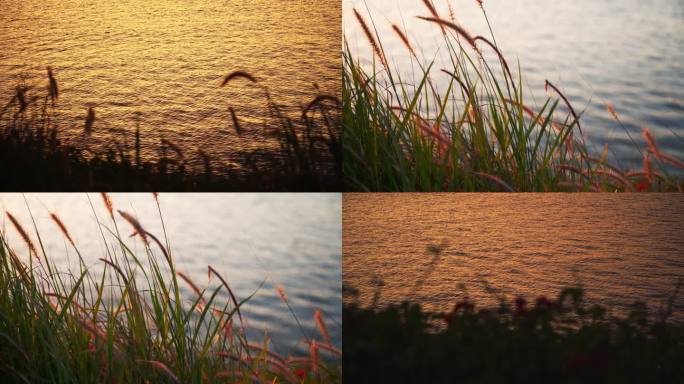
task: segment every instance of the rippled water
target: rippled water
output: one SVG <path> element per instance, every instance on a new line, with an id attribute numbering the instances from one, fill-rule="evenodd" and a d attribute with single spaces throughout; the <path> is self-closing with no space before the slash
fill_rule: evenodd
<path id="1" fill-rule="evenodd" d="M 510 297 L 519 294 L 533 298 L 543 294 L 555 298 L 561 288 L 580 283 L 586 288 L 589 299 L 622 310 L 637 300 L 646 301 L 656 310 L 674 290 L 679 278 L 684 278 L 684 196 L 672 194 L 623 195 L 606 194 L 405 194 L 345 194 L 343 198 L 343 283 L 345 287 L 359 289 L 360 296 L 345 295 L 344 301 L 360 300 L 363 305 L 371 305 L 377 293 L 379 305 L 409 300 L 422 303 L 430 310 L 446 310 L 466 294 L 480 303 L 495 304 L 500 293 Z M 680 293 L 675 303 L 676 310 L 684 311 L 684 297 Z M 440 250 L 436 257 L 432 250 Z"/>
<path id="2" fill-rule="evenodd" d="M 577 110 L 585 110 L 581 120 L 583 128 L 599 152 L 607 142 L 625 168 L 640 166 L 641 158 L 626 133 L 606 112 L 606 103 L 613 104 L 622 121 L 638 145 L 646 147 L 640 133 L 643 126 L 649 127 L 662 147 L 679 155 L 684 155 L 684 43 L 684 2 L 677 0 L 657 0 L 646 2 L 635 0 L 565 0 L 541 3 L 533 0 L 485 0 L 484 5 L 498 44 L 513 70 L 519 58 L 525 87 L 535 99 L 531 105 L 541 106 L 548 95 L 544 90 L 545 78 L 560 87 Z M 343 0 L 345 33 L 353 52 L 358 53 L 365 65 L 370 63 L 372 52 L 351 11 L 354 6 L 366 15 L 366 2 L 374 20 L 384 48 L 392 65 L 399 65 L 400 71 L 410 76 L 412 68 L 407 50 L 391 29 L 391 23 L 404 25 L 409 39 L 425 59 L 436 59 L 434 79 L 440 89 L 445 90 L 449 80 L 437 69 L 445 67 L 446 51 L 441 31 L 432 24 L 415 18 L 430 14 L 421 0 L 382 1 L 378 0 Z M 475 0 L 451 0 L 457 21 L 474 35 L 490 36 L 485 20 Z M 434 1 L 439 13 L 448 18 L 448 1 Z"/>
<path id="3" fill-rule="evenodd" d="M 307 104 L 319 93 L 338 95 L 340 90 L 341 3 L 334 0 L 313 1 L 233 0 L 126 0 L 109 2 L 70 0 L 1 0 L 0 5 L 0 101 L 4 106 L 22 76 L 26 76 L 28 83 L 43 88 L 47 83 L 46 66 L 52 66 L 59 84 L 61 93 L 57 108 L 63 137 L 76 141 L 81 137 L 87 108 L 94 107 L 98 118 L 90 142 L 96 149 L 116 139 L 132 146 L 136 121 L 140 121 L 145 157 L 155 156 L 161 136 L 172 141 L 189 153 L 201 148 L 215 159 L 240 158 L 241 154 L 257 148 L 273 148 L 276 140 L 265 133 L 262 124 L 268 110 L 263 90 L 239 80 L 232 82 L 225 88 L 219 87 L 225 75 L 235 70 L 248 70 L 267 87 L 276 102 L 293 109 Z M 229 106 L 233 106 L 247 131 L 241 138 L 236 135 L 230 122 Z"/>
<path id="4" fill-rule="evenodd" d="M 275 286 L 282 285 L 294 310 L 309 335 L 315 332 L 313 314 L 316 307 L 322 311 L 335 346 L 341 346 L 341 194 L 160 194 L 159 198 L 171 248 L 178 270 L 187 274 L 200 287 L 217 287 L 217 279 L 207 280 L 207 266 L 212 265 L 228 282 L 238 298 L 244 298 L 266 283 L 242 309 L 254 339 L 263 340 L 263 331 L 268 331 L 278 352 L 284 354 L 305 351 L 301 333 L 294 319 L 277 294 Z M 50 259 L 64 269 L 69 265 L 75 267 L 78 259 L 48 215 L 48 210 L 59 214 L 89 265 L 99 268 L 97 259 L 104 256 L 104 247 L 86 194 L 28 194 L 27 198 Z M 156 205 L 151 194 L 112 194 L 114 208 L 134 213 L 148 231 L 161 236 L 162 230 Z M 21 194 L 0 194 L 1 224 L 16 251 L 26 256 L 25 247 L 4 215 L 5 210 L 11 211 L 26 228 L 30 228 L 30 218 Z M 108 215 L 98 194 L 92 194 L 91 199 L 99 219 L 107 222 Z M 142 251 L 140 240 L 129 239 L 132 249 Z M 128 231 L 128 225 L 120 220 L 119 227 Z M 188 288 L 185 297 L 195 297 Z"/>

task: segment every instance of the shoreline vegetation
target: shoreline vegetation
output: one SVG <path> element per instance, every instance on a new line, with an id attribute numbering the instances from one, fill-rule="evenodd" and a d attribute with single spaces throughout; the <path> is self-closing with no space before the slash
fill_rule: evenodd
<path id="1" fill-rule="evenodd" d="M 467 297 L 456 303 L 450 311 L 443 313 L 426 313 L 419 303 L 404 303 L 377 309 L 363 308 L 354 302 L 343 306 L 344 359 L 345 379 L 355 383 L 457 383 L 543 382 L 574 383 L 596 382 L 607 383 L 665 383 L 684 382 L 684 323 L 673 319 L 674 301 L 682 285 L 680 281 L 673 294 L 657 314 L 649 313 L 644 303 L 638 301 L 626 315 L 613 316 L 604 306 L 587 304 L 582 288 L 565 288 L 555 300 L 540 295 L 533 303 L 520 296 L 510 303 L 502 298 L 498 307 L 480 308 Z M 347 295 L 355 296 L 354 288 L 346 288 Z"/>
<path id="2" fill-rule="evenodd" d="M 39 191 L 188 191 L 339 191 L 342 165 L 340 100 L 335 96 L 321 94 L 302 107 L 300 117 L 289 116 L 273 99 L 268 90 L 254 75 L 244 71 L 234 71 L 225 77 L 221 86 L 230 86 L 231 82 L 244 81 L 262 89 L 269 109 L 268 124 L 277 128 L 262 127 L 277 139 L 278 149 L 253 151 L 244 158 L 234 159 L 230 157 L 230 148 L 225 148 L 226 158 L 212 158 L 201 149 L 184 149 L 164 137 L 158 138 L 156 161 L 141 160 L 141 141 L 149 139 L 141 137 L 139 122 L 133 133 L 114 136 L 105 149 L 95 150 L 88 147 L 88 139 L 93 129 L 97 129 L 97 110 L 91 107 L 84 114 L 82 136 L 74 143 L 63 143 L 60 134 L 62 128 L 54 121 L 59 95 L 58 84 L 52 69 L 48 68 L 47 88 L 44 94 L 39 87 L 22 83 L 16 86 L 14 94 L 7 104 L 0 104 L 0 171 L 4 175 L 2 190 Z M 245 131 L 234 108 L 228 107 L 232 119 L 227 122 L 239 137 Z M 239 165 L 238 169 L 224 161 L 229 161 Z"/>
<path id="3" fill-rule="evenodd" d="M 647 145 L 640 145 L 634 140 L 640 137 L 627 129 L 612 105 L 606 105 L 607 113 L 621 127 L 643 159 L 642 169 L 627 170 L 609 162 L 608 157 L 618 158 L 607 145 L 596 155 L 590 150 L 594 145 L 586 140 L 580 112 L 574 107 L 558 87 L 547 80 L 543 86 L 549 95 L 541 105 L 528 104 L 523 87 L 522 74 L 511 67 L 497 44 L 482 1 L 477 1 L 491 33 L 489 37 L 472 35 L 458 23 L 452 10 L 449 15 L 440 15 L 430 0 L 423 0 L 426 14 L 417 18 L 441 30 L 444 40 L 441 52 L 448 54 L 451 63 L 445 68 L 436 66 L 434 59 L 418 57 L 418 50 L 399 24 L 392 24 L 394 36 L 378 36 L 375 21 L 367 22 L 368 16 L 354 9 L 354 17 L 373 52 L 373 68 L 366 70 L 354 56 L 346 39 L 343 57 L 343 111 L 344 141 L 343 188 L 347 191 L 683 191 L 684 161 L 660 149 L 648 128 L 643 128 L 642 135 Z M 383 46 L 383 39 L 396 39 L 404 45 L 418 74 L 417 78 L 403 78 L 399 69 L 392 66 Z M 437 75 L 449 77 L 447 90 L 438 90 L 433 82 Z"/>
<path id="4" fill-rule="evenodd" d="M 187 276 L 176 269 L 166 233 L 159 237 L 147 231 L 135 217 L 128 213 L 114 208 L 108 195 L 102 192 L 102 199 L 109 215 L 98 219 L 98 227 L 105 245 L 105 254 L 95 264 L 86 264 L 67 227 L 55 212 L 50 214 L 56 228 L 65 239 L 65 244 L 78 256 L 79 266 L 76 270 L 65 271 L 54 265 L 44 249 L 40 234 L 33 220 L 34 233 L 7 211 L 7 226 L 15 230 L 26 247 L 25 258 L 8 245 L 5 230 L 0 232 L 0 377 L 8 383 L 86 383 L 99 382 L 118 383 L 133 382 L 178 383 L 201 382 L 266 383 L 340 383 L 342 351 L 333 346 L 320 310 L 313 313 L 319 336 L 302 335 L 310 353 L 304 356 L 281 356 L 272 350 L 268 338 L 258 345 L 246 337 L 248 327 L 241 308 L 256 292 L 245 298 L 236 297 L 226 280 L 209 265 L 208 274 L 218 287 L 202 289 Z M 132 251 L 124 241 L 129 228 L 144 247 L 140 253 Z M 290 308 L 285 291 L 279 287 L 278 292 L 285 305 Z M 162 224 L 161 208 L 154 193 Z"/>

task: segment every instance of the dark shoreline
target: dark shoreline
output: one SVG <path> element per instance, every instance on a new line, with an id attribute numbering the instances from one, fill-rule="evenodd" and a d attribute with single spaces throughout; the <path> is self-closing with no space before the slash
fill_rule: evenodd
<path id="1" fill-rule="evenodd" d="M 344 304 L 343 319 L 345 381 L 355 383 L 400 383 L 421 382 L 442 383 L 465 382 L 561 382 L 565 383 L 586 382 L 684 382 L 684 322 L 672 320 L 671 306 L 657 315 L 649 315 L 643 303 L 635 303 L 630 313 L 624 316 L 609 316 L 605 307 L 585 303 L 583 289 L 567 288 L 554 300 L 541 296 L 532 302 L 520 297 L 511 303 L 502 302 L 498 308 L 478 308 L 475 303 L 465 299 L 455 304 L 451 312 L 439 314 L 425 313 L 419 304 L 404 303 L 380 309 L 366 309 L 353 304 Z M 443 326 L 435 328 L 436 321 Z"/>

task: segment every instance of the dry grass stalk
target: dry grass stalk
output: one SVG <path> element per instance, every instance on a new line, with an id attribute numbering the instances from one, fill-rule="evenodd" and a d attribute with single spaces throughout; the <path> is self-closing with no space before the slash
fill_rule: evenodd
<path id="1" fill-rule="evenodd" d="M 472 172 L 476 175 L 490 180 L 494 182 L 508 192 L 516 192 L 516 190 L 509 185 L 500 178 L 496 176 L 489 174 L 481 172 Z"/>
<path id="2" fill-rule="evenodd" d="M 292 371 L 280 358 L 276 359 L 269 356 L 263 356 L 259 356 L 249 357 L 244 358 L 247 362 L 256 361 L 262 361 L 270 365 L 269 370 L 270 371 L 275 373 L 279 373 L 287 377 L 289 381 L 294 383 L 298 381 L 297 377 Z"/>
<path id="3" fill-rule="evenodd" d="M 232 301 L 235 307 L 235 309 L 242 324 L 242 318 L 237 299 L 232 290 L 226 281 L 212 266 L 208 266 L 208 274 L 210 278 L 212 274 L 216 275 L 228 291 Z"/>
<path id="4" fill-rule="evenodd" d="M 671 155 L 665 153 L 661 153 L 661 155 L 665 161 L 670 163 L 670 164 L 679 168 L 684 169 L 684 162 L 678 159 Z"/>
<path id="5" fill-rule="evenodd" d="M 220 378 L 228 378 L 232 380 L 228 382 L 242 382 L 250 379 L 253 383 L 259 384 L 263 382 L 254 374 L 245 374 L 239 371 L 238 372 L 228 371 L 221 371 L 216 373 L 215 377 Z"/>
<path id="6" fill-rule="evenodd" d="M 198 154 L 202 160 L 205 172 L 205 174 L 209 175 L 212 173 L 211 164 L 211 159 L 209 155 L 207 153 L 200 149 L 198 149 Z"/>
<path id="7" fill-rule="evenodd" d="M 231 73 L 226 76 L 223 81 L 221 85 L 221 87 L 225 86 L 226 85 L 232 80 L 238 78 L 242 78 L 250 81 L 256 83 L 257 81 L 255 77 L 248 73 L 244 71 L 239 70 Z"/>
<path id="8" fill-rule="evenodd" d="M 315 322 L 325 341 L 327 345 L 332 345 L 331 337 L 330 336 L 323 320 L 322 317 L 320 310 L 316 309 L 314 313 L 314 318 Z"/>
<path id="9" fill-rule="evenodd" d="M 6 214 L 12 223 L 16 230 L 22 238 L 29 248 L 31 253 L 39 260 L 40 260 L 35 247 L 27 232 L 23 228 L 18 221 L 10 212 L 6 212 Z"/>
<path id="10" fill-rule="evenodd" d="M 140 235 L 146 244 L 148 242 L 147 237 L 147 233 L 136 218 L 130 214 L 121 210 L 118 210 L 118 213 L 127 221 L 131 224 L 135 231 L 132 236 L 137 234 Z"/>
<path id="11" fill-rule="evenodd" d="M 180 277 L 188 284 L 198 297 L 203 306 L 206 306 L 206 301 L 203 297 L 202 290 L 201 292 L 199 288 L 198 287 L 188 276 L 181 272 L 177 272 L 177 275 Z"/>
<path id="12" fill-rule="evenodd" d="M 18 101 L 19 105 L 19 112 L 17 113 L 21 113 L 25 111 L 28 106 L 26 99 L 25 92 L 26 94 L 26 88 L 19 86 L 16 87 L 16 92 L 14 98 Z"/>
<path id="13" fill-rule="evenodd" d="M 48 93 L 51 100 L 54 106 L 54 101 L 58 98 L 59 94 L 59 92 L 57 82 L 53 74 L 52 68 L 48 66 L 47 69 L 49 82 L 48 87 Z"/>
<path id="14" fill-rule="evenodd" d="M 592 171 L 596 174 L 606 176 L 615 180 L 622 184 L 625 188 L 631 192 L 635 192 L 635 189 L 631 182 L 630 182 L 624 177 L 618 173 L 612 170 L 603 170 L 599 169 Z"/>
<path id="15" fill-rule="evenodd" d="M 184 155 L 180 147 L 171 141 L 163 138 L 161 140 L 162 145 L 163 145 L 169 148 L 175 152 L 179 159 L 180 158 L 184 158 Z"/>
<path id="16" fill-rule="evenodd" d="M 431 14 L 435 19 L 440 19 L 440 17 L 431 1 L 432 0 L 423 0 L 423 2 L 426 6 Z M 445 29 L 443 25 L 439 25 L 443 33 L 446 33 Z"/>
<path id="17" fill-rule="evenodd" d="M 492 48 L 498 56 L 504 67 L 514 87 L 513 77 L 507 62 L 502 54 L 498 48 L 490 41 L 486 38 L 478 35 L 473 40 L 475 41 L 480 40 L 484 42 Z"/>
<path id="18" fill-rule="evenodd" d="M 356 9 L 353 9 L 355 16 L 363 30 L 366 37 L 374 51 L 377 56 L 381 62 L 381 63 L 387 70 L 388 67 L 385 56 L 381 50 L 379 45 L 372 34 L 370 29 L 361 15 Z"/>
<path id="19" fill-rule="evenodd" d="M 277 291 L 282 301 L 287 304 L 288 302 L 287 295 L 286 297 L 285 291 L 283 287 L 279 285 L 278 287 L 277 285 Z"/>
<path id="20" fill-rule="evenodd" d="M 456 23 L 456 19 L 454 9 L 452 4 L 450 0 L 446 3 L 448 4 L 449 14 L 450 20 L 454 23 Z"/>
<path id="21" fill-rule="evenodd" d="M 316 344 L 320 352 L 320 350 L 324 350 L 330 353 L 338 356 L 342 356 L 342 351 L 338 349 L 331 345 L 321 344 Z M 311 345 L 311 342 L 307 340 L 304 340 L 304 344 Z"/>
<path id="22" fill-rule="evenodd" d="M 128 279 L 124 273 L 120 268 L 120 267 L 108 260 L 103 258 L 99 258 L 99 260 L 110 266 L 121 276 L 124 281 L 127 286 L 128 284 Z"/>
<path id="23" fill-rule="evenodd" d="M 75 243 L 69 233 L 66 227 L 57 214 L 53 213 L 49 213 L 52 219 L 57 225 L 60 229 L 63 234 L 71 244 L 71 245 L 75 247 Z"/>
<path id="24" fill-rule="evenodd" d="M 93 125 L 96 118 L 94 109 L 91 107 L 89 107 L 87 113 L 85 123 L 85 132 L 88 133 L 88 134 L 92 132 Z"/>
<path id="25" fill-rule="evenodd" d="M 151 365 L 162 373 L 169 379 L 173 382 L 179 384 L 181 384 L 179 380 L 173 372 L 163 363 L 159 361 L 153 360 L 137 360 L 137 362 L 142 363 L 146 363 Z"/>
<path id="26" fill-rule="evenodd" d="M 416 57 L 416 54 L 411 45 L 407 37 L 396 24 L 392 24 L 392 27 L 395 32 L 406 47 L 413 56 Z"/>
<path id="27" fill-rule="evenodd" d="M 233 126 L 235 130 L 238 135 L 241 135 L 242 131 L 239 121 L 233 108 L 229 106 L 229 110 L 232 118 Z"/>
<path id="28" fill-rule="evenodd" d="M 647 143 L 649 152 L 654 154 L 659 161 L 667 162 L 676 167 L 684 169 L 684 162 L 678 159 L 671 155 L 661 152 L 656 143 L 648 128 L 643 128 L 643 135 Z"/>
<path id="29" fill-rule="evenodd" d="M 460 78 L 460 77 L 453 73 L 445 69 L 442 69 L 442 72 L 446 73 L 457 81 L 463 90 L 467 98 L 470 99 L 471 95 L 470 91 L 466 85 Z"/>
<path id="30" fill-rule="evenodd" d="M 222 88 L 223 87 L 227 85 L 231 80 L 240 78 L 248 80 L 252 82 L 252 83 L 256 83 L 257 81 L 255 77 L 244 71 L 235 71 L 230 73 L 223 79 L 223 83 L 221 83 Z"/>
<path id="31" fill-rule="evenodd" d="M 341 106 L 341 101 L 337 97 L 329 95 L 318 95 L 303 109 L 302 116 L 303 120 L 307 116 L 308 112 L 316 106 L 321 105 L 323 102 L 328 101 L 335 103 L 337 107 Z"/>
<path id="32" fill-rule="evenodd" d="M 113 212 L 113 205 L 110 196 L 105 192 L 101 192 L 100 194 L 102 198 L 106 208 L 109 213 L 112 220 L 114 219 Z"/>
<path id="33" fill-rule="evenodd" d="M 538 117 L 539 118 L 539 122 L 543 124 L 544 122 L 545 121 L 543 117 L 539 116 L 529 107 L 525 105 L 514 100 L 508 99 L 503 99 L 504 102 L 507 103 L 511 104 L 520 108 L 531 118 L 534 119 Z"/>
<path id="34" fill-rule="evenodd" d="M 309 353 L 310 351 L 311 364 L 312 368 L 312 372 L 317 375 L 319 371 L 319 365 L 320 361 L 319 356 L 319 351 L 318 344 L 316 340 L 312 340 L 310 344 Z"/>
<path id="35" fill-rule="evenodd" d="M 612 104 L 606 104 L 606 108 L 608 112 L 615 120 L 619 120 L 618 116 Z"/>
<path id="36" fill-rule="evenodd" d="M 25 284 L 30 284 L 31 280 L 27 272 L 28 268 L 17 256 L 15 252 L 8 248 L 8 253 L 10 256 L 11 261 L 14 266 L 19 272 L 21 277 Z"/>
<path id="37" fill-rule="evenodd" d="M 285 361 L 282 357 L 267 348 L 265 348 L 262 346 L 252 343 L 246 342 L 244 346 L 252 350 L 254 350 L 269 356 L 271 359 L 279 361 L 283 363 L 286 363 L 291 361 L 289 360 Z M 307 361 L 308 363 L 308 358 Z"/>
<path id="38" fill-rule="evenodd" d="M 579 131 L 583 138 L 583 135 L 580 124 L 579 119 L 574 109 L 567 98 L 565 96 L 559 89 L 547 80 L 545 80 L 545 90 L 548 91 L 548 87 L 550 86 L 563 100 L 569 109 L 574 118 L 577 125 Z"/>
<path id="39" fill-rule="evenodd" d="M 439 18 L 418 16 L 418 18 L 427 21 L 439 24 L 440 26 L 447 27 L 455 31 L 459 35 L 465 39 L 472 46 L 475 51 L 479 52 L 479 51 L 472 36 L 463 28 L 455 23 L 445 20 Z"/>
<path id="40" fill-rule="evenodd" d="M 654 181 L 654 176 L 651 162 L 648 154 L 645 154 L 643 158 L 643 172 L 647 179 L 650 184 Z"/>
<path id="41" fill-rule="evenodd" d="M 655 140 L 651 134 L 648 128 L 644 127 L 643 130 L 643 135 L 645 139 L 648 146 L 649 152 L 653 153 L 656 157 L 658 159 L 662 161 L 663 157 L 659 149 L 656 144 Z"/>

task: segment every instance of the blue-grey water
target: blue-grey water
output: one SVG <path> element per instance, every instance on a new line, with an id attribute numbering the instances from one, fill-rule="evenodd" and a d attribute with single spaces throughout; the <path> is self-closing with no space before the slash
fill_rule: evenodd
<path id="1" fill-rule="evenodd" d="M 562 288 L 582 284 L 590 300 L 610 307 L 617 313 L 625 312 L 635 301 L 645 301 L 654 312 L 664 308 L 679 280 L 684 277 L 684 197 L 680 194 L 461 194 L 404 193 L 400 194 L 345 194 L 343 198 L 343 285 L 359 290 L 359 296 L 345 295 L 345 302 L 358 300 L 362 305 L 372 305 L 378 293 L 377 306 L 407 300 L 421 303 L 431 311 L 446 311 L 466 295 L 480 305 L 496 305 L 501 294 L 510 299 L 518 295 L 533 299 L 542 294 L 554 299 Z M 679 319 L 684 319 L 684 295 L 680 292 L 673 305 Z M 439 249 L 437 256 L 430 249 Z"/>
<path id="2" fill-rule="evenodd" d="M 164 221 L 177 269 L 190 277 L 201 288 L 215 288 L 220 284 L 216 278 L 208 281 L 207 266 L 211 265 L 226 279 L 239 299 L 245 298 L 264 284 L 243 308 L 249 334 L 261 342 L 266 331 L 272 339 L 275 350 L 284 355 L 300 353 L 308 348 L 302 342 L 303 336 L 295 320 L 277 293 L 276 286 L 282 286 L 307 335 L 321 337 L 315 327 L 313 316 L 315 309 L 320 309 L 335 345 L 341 347 L 341 194 L 163 194 L 159 196 Z M 94 207 L 94 214 L 86 194 L 26 194 L 49 259 L 62 270 L 77 267 L 77 257 L 49 216 L 49 212 L 56 212 L 64 222 L 89 266 L 99 271 L 98 258 L 105 257 L 105 249 L 94 215 L 111 227 L 108 214 L 98 193 L 89 195 Z M 148 231 L 163 239 L 162 225 L 152 194 L 111 194 L 114 207 L 134 214 Z M 32 228 L 29 214 L 21 194 L 0 194 L 1 228 L 18 254 L 28 258 L 26 247 L 5 215 L 5 211 L 11 212 L 27 229 Z M 139 238 L 126 239 L 133 250 L 142 251 L 143 246 Z M 130 227 L 124 220 L 118 220 L 119 228 L 128 233 Z M 195 298 L 193 292 L 185 285 L 184 292 L 189 301 Z M 36 241 L 36 235 L 30 230 L 30 236 Z"/>
<path id="3" fill-rule="evenodd" d="M 8 102 L 16 85 L 24 78 L 26 83 L 35 87 L 28 95 L 43 94 L 47 83 L 46 66 L 52 66 L 60 88 L 60 95 L 56 108 L 61 138 L 66 142 L 80 144 L 86 139 L 91 150 L 98 151 L 115 140 L 133 147 L 136 123 L 140 124 L 144 159 L 156 158 L 161 137 L 171 141 L 182 149 L 192 164 L 202 162 L 195 155 L 200 148 L 217 162 L 239 169 L 239 160 L 255 149 L 268 150 L 278 148 L 277 141 L 264 125 L 270 126 L 264 89 L 243 80 L 236 80 L 221 88 L 223 77 L 234 70 L 245 70 L 255 76 L 261 85 L 267 86 L 273 99 L 287 111 L 297 111 L 320 93 L 340 95 L 340 79 L 341 3 L 337 0 L 312 1 L 234 0 L 126 0 L 106 2 L 89 0 L 1 0 L 0 5 L 0 109 Z M 97 117 L 92 134 L 84 138 L 83 129 L 87 108 L 94 107 Z M 228 107 L 233 107 L 245 132 L 239 137 L 233 128 Z"/>
<path id="4" fill-rule="evenodd" d="M 543 90 L 546 78 L 559 87 L 582 114 L 581 124 L 595 152 L 602 152 L 605 143 L 616 155 L 610 159 L 625 168 L 640 168 L 641 156 L 625 131 L 608 113 L 606 104 L 612 104 L 637 146 L 645 148 L 641 127 L 649 127 L 660 147 L 684 159 L 684 2 L 677 0 L 640 1 L 636 0 L 563 0 L 542 2 L 533 0 L 485 0 L 483 4 L 489 18 L 497 43 L 515 73 L 519 59 L 528 102 L 539 109 L 547 96 L 555 96 Z M 440 29 L 431 23 L 420 20 L 415 16 L 430 16 L 422 0 L 343 0 L 344 33 L 353 52 L 369 67 L 372 60 L 372 52 L 352 13 L 352 8 L 357 8 L 370 23 L 372 17 L 391 66 L 396 67 L 410 80 L 413 69 L 408 51 L 391 29 L 391 22 L 402 26 L 420 57 L 436 61 L 433 79 L 441 91 L 446 89 L 448 78 L 438 70 L 445 67 L 448 57 Z M 491 36 L 485 20 L 476 0 L 441 0 L 433 2 L 443 18 L 450 19 L 449 3 L 457 22 L 473 35 Z M 495 59 L 494 54 L 484 50 L 488 58 Z"/>

